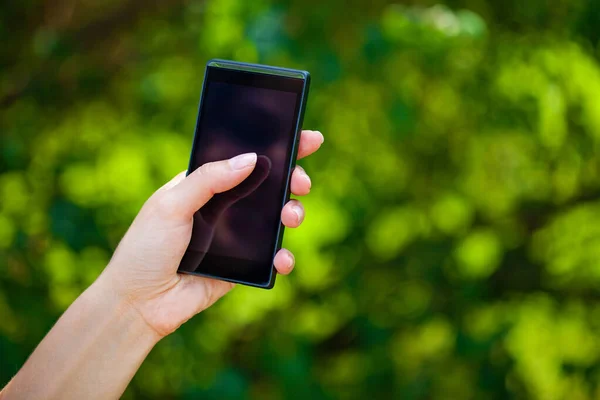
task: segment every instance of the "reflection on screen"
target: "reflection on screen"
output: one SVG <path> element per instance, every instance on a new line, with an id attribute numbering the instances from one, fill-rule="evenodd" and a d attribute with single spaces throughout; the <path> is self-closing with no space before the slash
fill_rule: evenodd
<path id="1" fill-rule="evenodd" d="M 195 215 L 192 238 L 180 269 L 188 271 L 195 271 L 206 253 L 252 261 L 270 263 L 279 225 L 281 208 L 287 176 L 288 153 L 291 136 L 295 127 L 296 106 L 298 93 L 220 82 L 209 81 L 206 86 L 193 157 L 195 168 L 205 163 L 229 158 L 246 152 L 256 152 L 259 156 L 256 168 L 248 179 L 231 191 L 217 195 Z"/>

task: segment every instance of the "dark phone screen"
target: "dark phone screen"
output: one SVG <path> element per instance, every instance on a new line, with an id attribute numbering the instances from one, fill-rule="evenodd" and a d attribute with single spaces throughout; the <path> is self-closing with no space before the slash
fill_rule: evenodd
<path id="1" fill-rule="evenodd" d="M 201 108 L 196 130 L 190 170 L 209 162 L 227 159 L 243 153 L 256 152 L 258 156 L 257 164 L 250 177 L 230 191 L 215 195 L 195 216 L 191 241 L 179 269 L 183 271 L 200 273 L 254 283 L 264 283 L 269 280 L 280 223 L 280 214 L 285 196 L 291 155 L 304 83 L 302 79 L 208 67 Z"/>

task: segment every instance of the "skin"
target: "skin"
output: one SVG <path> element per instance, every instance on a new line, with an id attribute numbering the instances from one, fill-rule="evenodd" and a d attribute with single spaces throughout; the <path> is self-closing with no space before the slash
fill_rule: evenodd
<path id="1" fill-rule="evenodd" d="M 209 307 L 233 288 L 234 284 L 213 279 L 177 273 L 177 268 L 190 240 L 194 213 L 204 205 L 216 194 L 234 188 L 248 177 L 256 165 L 257 155 L 250 153 L 227 160 L 206 164 L 187 176 L 182 172 L 154 193 L 142 208 L 117 248 L 109 264 L 98 278 L 67 310 L 36 349 L 22 368 L 0 394 L 1 399 L 96 399 L 119 398 L 143 361 L 155 344 L 195 315 Z M 298 227 L 304 219 L 304 209 L 299 201 L 291 199 L 282 210 L 281 218 L 284 225 L 290 228 Z M 316 152 L 323 142 L 323 135 L 316 131 L 302 131 L 298 159 Z M 292 174 L 291 191 L 299 196 L 308 194 L 311 187 L 311 180 L 301 167 L 297 167 Z M 281 249 L 273 260 L 277 272 L 286 275 L 294 268 L 294 257 L 287 249 Z"/>

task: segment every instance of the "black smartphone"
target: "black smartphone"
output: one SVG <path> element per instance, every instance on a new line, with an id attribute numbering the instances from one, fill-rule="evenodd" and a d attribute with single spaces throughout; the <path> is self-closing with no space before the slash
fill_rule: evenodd
<path id="1" fill-rule="evenodd" d="M 191 240 L 179 267 L 179 272 L 195 274 L 262 288 L 272 288 L 275 282 L 276 272 L 273 265 L 274 256 L 281 247 L 284 229 L 280 217 L 283 206 L 289 200 L 291 175 L 295 165 L 310 81 L 309 73 L 304 71 L 222 60 L 212 60 L 207 63 L 189 166 L 188 174 L 206 163 L 230 158 L 243 153 L 254 152 L 258 155 L 256 167 L 248 178 L 232 190 L 216 195 L 195 214 Z"/>

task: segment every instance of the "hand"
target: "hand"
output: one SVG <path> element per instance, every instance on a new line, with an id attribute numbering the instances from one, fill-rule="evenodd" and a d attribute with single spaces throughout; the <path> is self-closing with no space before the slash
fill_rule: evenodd
<path id="1" fill-rule="evenodd" d="M 233 288 L 234 284 L 219 280 L 177 273 L 177 269 L 191 238 L 194 214 L 216 194 L 232 189 L 245 180 L 254 169 L 257 159 L 256 154 L 250 153 L 222 161 L 205 164 L 186 177 L 185 172 L 179 174 L 151 196 L 142 208 L 116 250 L 108 266 L 100 278 L 130 305 L 134 307 L 147 324 L 161 337 L 168 335 L 193 316 L 208 307 Z M 304 210 L 300 201 L 292 200 L 283 207 L 281 218 L 284 225 L 291 228 L 299 227 L 304 217 Z M 316 131 L 302 131 L 298 154 L 299 159 L 317 151 L 323 141 L 323 135 Z M 310 178 L 299 165 L 292 173 L 291 192 L 299 196 L 308 194 L 311 186 Z M 289 274 L 294 267 L 294 257 L 287 249 L 281 249 L 274 258 L 274 265 L 279 274 Z"/>

